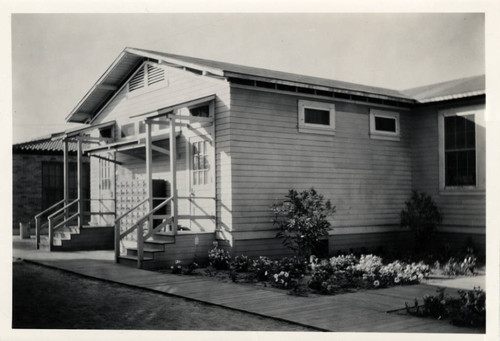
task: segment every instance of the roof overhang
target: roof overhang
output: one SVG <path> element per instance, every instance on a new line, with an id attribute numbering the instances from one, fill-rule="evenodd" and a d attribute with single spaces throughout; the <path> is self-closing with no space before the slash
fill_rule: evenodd
<path id="1" fill-rule="evenodd" d="M 75 128 L 67 130 L 66 131 L 50 135 L 52 140 L 65 139 L 75 137 L 80 135 L 84 133 L 95 129 L 99 129 L 114 126 L 117 122 L 113 120 L 114 121 L 110 121 L 94 125 L 91 125 L 80 128 Z"/>
<path id="2" fill-rule="evenodd" d="M 131 140 L 121 141 L 113 143 L 98 146 L 86 149 L 84 152 L 90 155 L 111 152 L 121 152 L 129 150 L 141 148 L 145 148 L 146 143 L 145 140 L 145 136 L 140 136 L 139 136 Z M 170 134 L 171 133 L 167 132 L 162 134 L 152 136 L 152 142 L 161 140 L 170 139 Z M 175 133 L 176 137 L 180 135 L 181 131 L 177 130 Z"/>

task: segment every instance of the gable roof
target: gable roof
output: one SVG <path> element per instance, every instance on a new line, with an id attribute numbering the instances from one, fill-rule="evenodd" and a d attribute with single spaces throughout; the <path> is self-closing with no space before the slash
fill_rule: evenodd
<path id="1" fill-rule="evenodd" d="M 444 96 L 466 96 L 480 90 L 461 92 L 461 90 L 478 87 L 471 85 L 481 84 L 472 81 L 466 86 L 459 82 L 449 87 L 430 86 L 400 91 L 316 77 L 240 65 L 192 57 L 126 47 L 65 119 L 69 122 L 86 123 L 95 117 L 106 104 L 115 95 L 137 68 L 146 60 L 153 60 L 163 64 L 197 71 L 201 74 L 229 79 L 234 78 L 280 82 L 284 84 L 302 85 L 322 90 L 387 99 L 407 103 L 413 103 L 427 101 L 439 100 Z M 483 94 L 484 92 L 484 79 L 483 81 Z"/>
<path id="2" fill-rule="evenodd" d="M 485 95 L 485 75 L 480 75 L 435 84 L 418 87 L 402 91 L 421 103 L 426 103 L 460 98 L 481 95 Z"/>

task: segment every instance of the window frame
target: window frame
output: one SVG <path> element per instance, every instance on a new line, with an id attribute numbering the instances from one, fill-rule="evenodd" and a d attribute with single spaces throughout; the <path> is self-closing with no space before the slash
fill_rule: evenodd
<path id="1" fill-rule="evenodd" d="M 480 192 L 481 193 L 485 191 L 485 174 L 481 173 L 486 170 L 480 168 L 485 166 L 485 158 L 484 151 L 485 147 L 484 142 L 482 139 L 484 135 L 479 130 L 482 124 L 484 127 L 484 106 L 478 105 L 476 106 L 464 107 L 441 110 L 438 113 L 438 132 L 439 154 L 439 186 L 440 194 L 468 193 L 473 194 Z M 445 118 L 452 116 L 467 116 L 470 115 L 474 115 L 475 135 L 475 141 L 474 145 L 475 155 L 475 185 L 462 185 L 446 186 L 445 151 Z"/>
<path id="2" fill-rule="evenodd" d="M 400 141 L 401 137 L 400 120 L 400 114 L 397 112 L 383 110 L 377 109 L 370 109 L 370 138 L 373 139 L 383 140 Z M 375 122 L 377 117 L 384 118 L 395 119 L 395 132 L 381 130 L 377 130 Z"/>
<path id="3" fill-rule="evenodd" d="M 316 134 L 335 135 L 335 130 L 336 126 L 335 121 L 336 115 L 335 108 L 335 104 L 331 103 L 305 100 L 298 100 L 298 131 L 301 133 L 311 133 Z M 329 125 L 314 124 L 305 122 L 305 109 L 311 109 L 320 110 L 329 112 Z"/>

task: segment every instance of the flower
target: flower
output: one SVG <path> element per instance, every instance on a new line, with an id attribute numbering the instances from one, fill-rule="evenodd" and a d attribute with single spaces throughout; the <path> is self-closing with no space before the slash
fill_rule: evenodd
<path id="1" fill-rule="evenodd" d="M 373 284 L 376 288 L 377 287 L 380 285 L 380 282 L 377 280 L 375 280 Z"/>

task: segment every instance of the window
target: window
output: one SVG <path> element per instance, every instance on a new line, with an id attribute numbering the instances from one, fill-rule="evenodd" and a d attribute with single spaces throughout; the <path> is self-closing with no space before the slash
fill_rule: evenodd
<path id="1" fill-rule="evenodd" d="M 128 84 L 128 90 L 130 93 L 143 88 L 149 87 L 160 84 L 164 86 L 168 85 L 165 78 L 165 71 L 164 69 L 153 64 L 154 63 L 147 62 L 142 65 L 136 72 L 130 80 Z"/>
<path id="2" fill-rule="evenodd" d="M 193 165 L 192 169 L 192 185 L 205 185 L 210 183 L 209 174 L 210 167 L 209 158 L 209 141 L 198 141 L 192 143 L 192 161 Z"/>
<path id="3" fill-rule="evenodd" d="M 484 128 L 483 107 L 474 107 L 451 109 L 439 112 L 439 139 L 440 173 L 440 188 L 443 190 L 458 190 L 483 189 L 485 181 L 484 163 Z"/>
<path id="4" fill-rule="evenodd" d="M 394 112 L 371 109 L 370 112 L 370 137 L 373 139 L 396 140 L 400 140 L 400 126 L 399 113 Z"/>
<path id="5" fill-rule="evenodd" d="M 299 100 L 298 107 L 298 126 L 299 132 L 306 133 L 310 133 L 334 135 L 335 131 L 335 105 L 328 103 Z"/>
<path id="6" fill-rule="evenodd" d="M 476 186 L 476 165 L 475 136 L 475 130 L 474 115 L 465 115 L 463 116 L 448 116 L 444 118 L 444 138 L 445 144 L 444 148 L 445 158 L 445 186 Z"/>
<path id="7" fill-rule="evenodd" d="M 208 105 L 204 105 L 202 106 L 191 108 L 189 109 L 191 116 L 198 117 L 209 117 L 210 115 L 210 106 Z"/>

